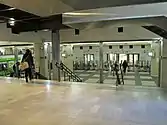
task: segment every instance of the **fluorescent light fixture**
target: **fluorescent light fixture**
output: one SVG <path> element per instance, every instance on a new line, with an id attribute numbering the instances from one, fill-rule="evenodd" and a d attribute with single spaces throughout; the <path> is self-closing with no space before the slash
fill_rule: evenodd
<path id="1" fill-rule="evenodd" d="M 84 13 L 72 12 L 63 13 L 66 15 L 77 16 L 86 16 L 93 15 L 97 15 L 97 13 Z"/>
<path id="2" fill-rule="evenodd" d="M 11 22 L 12 21 L 16 20 L 14 18 L 10 18 Z"/>
<path id="3" fill-rule="evenodd" d="M 63 52 L 62 57 L 65 57 L 67 55 L 64 53 Z"/>
<path id="4" fill-rule="evenodd" d="M 148 55 L 148 56 L 153 57 L 154 55 L 154 53 L 153 52 L 149 52 Z"/>
<path id="5" fill-rule="evenodd" d="M 15 25 L 15 19 L 14 18 L 10 18 L 9 23 L 12 27 L 13 26 Z"/>
<path id="6" fill-rule="evenodd" d="M 105 15 L 103 16 L 111 15 L 109 16 L 113 15 L 117 15 L 116 14 L 106 13 L 91 13 L 93 12 L 88 13 L 80 12 L 82 13 L 76 12 L 67 12 L 62 14 L 65 14 L 63 15 L 76 16 L 102 16 Z"/>
<path id="7" fill-rule="evenodd" d="M 8 10 L 13 10 L 17 8 L 11 7 L 13 8 L 9 8 Z"/>
<path id="8" fill-rule="evenodd" d="M 99 45 L 99 43 L 75 43 L 70 45 L 73 45 L 71 46 L 78 45 Z M 67 45 L 68 45 L 68 44 L 67 43 Z"/>
<path id="9" fill-rule="evenodd" d="M 119 44 L 117 45 L 122 44 L 151 44 L 153 42 L 151 41 L 131 41 L 133 42 L 129 41 L 130 42 L 127 41 L 125 42 L 105 42 L 103 43 L 108 45 L 109 44 Z"/>
<path id="10" fill-rule="evenodd" d="M 15 21 L 9 21 L 9 23 L 12 27 L 13 26 L 15 25 Z"/>
<path id="11" fill-rule="evenodd" d="M 50 30 L 48 29 L 43 29 L 45 30 L 41 30 L 46 32 Z"/>

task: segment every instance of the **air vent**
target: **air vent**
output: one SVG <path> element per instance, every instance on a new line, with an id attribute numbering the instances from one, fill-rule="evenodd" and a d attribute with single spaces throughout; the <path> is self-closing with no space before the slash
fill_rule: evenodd
<path id="1" fill-rule="evenodd" d="M 112 49 L 112 45 L 111 46 L 110 44 L 109 49 Z"/>
<path id="2" fill-rule="evenodd" d="M 122 49 L 123 49 L 123 45 L 120 45 L 119 48 Z"/>
<path id="3" fill-rule="evenodd" d="M 129 45 L 129 48 L 132 49 L 133 47 L 133 45 Z"/>
<path id="4" fill-rule="evenodd" d="M 118 27 L 118 33 L 122 33 L 123 31 L 123 27 Z"/>
<path id="5" fill-rule="evenodd" d="M 80 33 L 81 32 L 77 29 L 75 29 L 75 35 L 79 35 Z"/>
<path id="6" fill-rule="evenodd" d="M 145 45 L 141 45 L 141 48 L 145 48 Z"/>

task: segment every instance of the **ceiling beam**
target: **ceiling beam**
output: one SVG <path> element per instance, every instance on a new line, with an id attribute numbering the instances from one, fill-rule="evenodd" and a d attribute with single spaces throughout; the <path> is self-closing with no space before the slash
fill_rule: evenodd
<path id="1" fill-rule="evenodd" d="M 58 14 L 60 15 L 54 15 L 52 16 L 39 18 L 29 19 L 18 21 L 17 20 L 14 26 L 9 26 L 11 25 L 7 24 L 7 27 L 12 29 L 12 33 L 14 33 L 18 34 L 22 32 L 24 32 L 35 31 L 48 29 L 49 30 L 62 29 L 71 28 L 63 24 L 62 23 L 62 14 Z"/>

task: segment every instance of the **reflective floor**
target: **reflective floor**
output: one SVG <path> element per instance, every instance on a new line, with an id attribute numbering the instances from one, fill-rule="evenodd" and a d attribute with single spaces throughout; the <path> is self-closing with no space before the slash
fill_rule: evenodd
<path id="1" fill-rule="evenodd" d="M 51 82 L 38 81 L 34 81 L 34 83 L 25 84 L 24 81 L 10 79 L 0 78 L 0 124 L 3 125 L 167 125 L 167 95 L 166 91 L 158 88 L 134 87 L 129 87 L 121 86 L 118 88 L 108 85 L 91 84 L 87 84 L 59 83 L 52 82 L 52 84 L 48 84 Z M 42 84 L 35 84 L 40 83 Z"/>
<path id="2" fill-rule="evenodd" d="M 133 72 L 127 72 L 124 77 L 124 81 L 125 85 L 132 86 L 140 86 L 155 87 L 157 86 L 155 80 L 150 76 L 149 72 L 138 72 L 137 70 Z M 99 83 L 100 80 L 99 79 L 100 76 L 98 75 L 101 74 L 97 71 L 93 70 L 75 70 L 75 72 L 84 82 L 89 83 Z M 116 82 L 116 74 L 114 77 L 113 74 L 109 71 L 104 71 L 103 83 L 108 84 L 115 84 Z M 121 79 L 121 76 L 120 77 Z"/>

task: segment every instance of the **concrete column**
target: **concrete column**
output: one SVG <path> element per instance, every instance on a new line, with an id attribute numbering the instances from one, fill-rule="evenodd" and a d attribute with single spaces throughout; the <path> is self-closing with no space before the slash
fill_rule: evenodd
<path id="1" fill-rule="evenodd" d="M 53 73 L 53 80 L 61 81 L 60 80 L 60 72 L 58 68 L 57 68 L 55 64 L 57 63 L 55 62 L 60 63 L 60 37 L 59 30 L 52 30 L 52 59 Z"/>
<path id="2" fill-rule="evenodd" d="M 51 80 L 51 47 L 49 42 L 47 45 L 47 53 L 48 57 L 47 55 L 48 59 L 48 68 L 49 80 Z"/>
<path id="3" fill-rule="evenodd" d="M 35 59 L 34 57 L 35 68 L 36 72 L 39 72 L 40 66 L 40 52 L 41 44 L 37 43 L 36 43 L 34 45 L 34 55 Z"/>
<path id="4" fill-rule="evenodd" d="M 167 72 L 167 39 L 163 39 L 163 42 L 161 44 L 161 51 L 160 66 L 160 86 L 163 88 L 167 88 L 167 74 L 166 76 Z"/>
<path id="5" fill-rule="evenodd" d="M 156 77 L 160 76 L 159 75 L 159 65 L 160 51 L 160 42 L 153 42 L 151 46 L 151 52 L 153 53 L 153 57 L 151 57 L 151 76 Z"/>
<path id="6" fill-rule="evenodd" d="M 47 56 L 47 46 L 42 42 L 43 43 L 38 43 L 34 44 L 34 49 L 35 47 L 34 51 L 35 49 L 35 68 L 36 72 L 40 72 L 40 74 L 48 78 L 48 64 L 47 59 L 48 61 Z"/>
<path id="7" fill-rule="evenodd" d="M 99 63 L 100 77 L 100 83 L 103 83 L 103 42 L 100 42 L 99 47 Z"/>
<path id="8" fill-rule="evenodd" d="M 73 60 L 74 60 L 73 56 L 73 52 L 72 45 L 68 44 L 70 45 L 63 45 L 61 49 L 61 60 L 69 69 L 73 71 Z"/>

